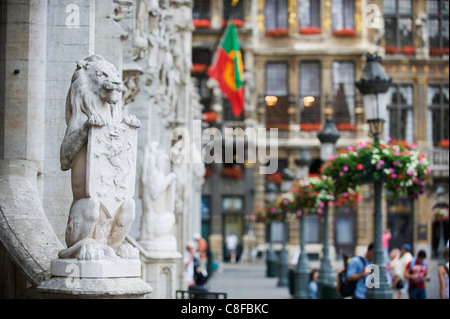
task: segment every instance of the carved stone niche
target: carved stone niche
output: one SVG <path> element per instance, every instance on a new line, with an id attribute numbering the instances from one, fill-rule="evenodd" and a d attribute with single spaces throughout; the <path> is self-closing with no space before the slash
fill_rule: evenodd
<path id="1" fill-rule="evenodd" d="M 133 5 L 133 1 L 129 0 L 114 0 L 114 9 L 112 17 L 116 22 L 119 22 L 125 18 L 132 10 Z"/>
<path id="2" fill-rule="evenodd" d="M 130 63 L 124 64 L 123 71 L 123 105 L 124 107 L 133 102 L 134 102 L 134 99 L 140 91 L 140 81 L 141 77 L 144 73 L 141 67 L 136 63 Z"/>

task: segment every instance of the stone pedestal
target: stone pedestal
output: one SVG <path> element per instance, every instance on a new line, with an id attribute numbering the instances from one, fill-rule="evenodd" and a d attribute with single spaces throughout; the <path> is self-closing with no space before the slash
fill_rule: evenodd
<path id="1" fill-rule="evenodd" d="M 42 298 L 47 299 L 131 299 L 143 299 L 153 291 L 152 287 L 140 278 L 136 277 L 132 278 L 87 278 L 65 277 L 52 277 L 37 287 L 37 291 Z"/>
<path id="2" fill-rule="evenodd" d="M 121 258 L 93 260 L 79 260 L 74 258 L 72 259 L 56 259 L 51 261 L 50 270 L 52 277 L 37 287 L 37 290 L 42 298 L 83 299 L 113 298 L 128 299 L 142 299 L 152 292 L 153 288 L 141 278 L 141 263 L 139 259 L 121 259 Z"/>
<path id="3" fill-rule="evenodd" d="M 95 278 L 117 278 L 140 277 L 141 273 L 141 264 L 139 259 L 113 259 L 91 260 L 65 259 L 51 260 L 50 271 L 53 276 L 64 277 Z"/>
<path id="4" fill-rule="evenodd" d="M 130 237 L 127 237 L 126 240 L 140 251 L 140 259 L 142 266 L 142 279 L 153 287 L 153 293 L 147 297 L 153 299 L 175 299 L 175 291 L 180 288 L 177 280 L 178 276 L 177 265 L 182 257 L 180 253 L 176 251 L 147 251 L 141 244 Z"/>

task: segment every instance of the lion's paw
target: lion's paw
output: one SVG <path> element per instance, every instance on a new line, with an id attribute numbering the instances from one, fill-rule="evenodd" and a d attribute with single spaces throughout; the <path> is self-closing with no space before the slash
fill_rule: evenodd
<path id="1" fill-rule="evenodd" d="M 96 260 L 103 259 L 105 256 L 104 251 L 100 245 L 94 244 L 86 244 L 81 247 L 77 256 L 78 259 L 83 260 Z"/>
<path id="2" fill-rule="evenodd" d="M 139 250 L 129 244 L 122 244 L 115 248 L 115 250 L 116 254 L 122 258 L 127 259 L 138 259 L 139 257 Z"/>
<path id="3" fill-rule="evenodd" d="M 89 125 L 94 126 L 96 126 L 101 127 L 106 125 L 107 124 L 106 122 L 99 114 L 93 113 L 90 117 L 88 121 L 89 121 Z"/>
<path id="4" fill-rule="evenodd" d="M 141 125 L 141 123 L 139 119 L 134 115 L 129 115 L 124 118 L 123 122 L 128 125 L 135 128 L 139 128 Z"/>

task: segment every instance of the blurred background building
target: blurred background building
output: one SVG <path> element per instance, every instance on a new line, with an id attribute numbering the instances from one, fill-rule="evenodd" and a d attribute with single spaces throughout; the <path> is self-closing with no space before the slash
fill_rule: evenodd
<path id="1" fill-rule="evenodd" d="M 383 57 L 382 64 L 394 84 L 389 90 L 388 113 L 383 138 L 417 144 L 432 162 L 433 180 L 425 195 L 415 202 L 405 199 L 393 202 L 384 200 L 383 205 L 386 226 L 392 230 L 391 248 L 410 242 L 414 250 L 424 248 L 435 257 L 439 238 L 438 223 L 432 221 L 431 210 L 438 200 L 436 191 L 439 186 L 445 187 L 445 194 L 441 200 L 448 204 L 449 72 L 449 1 L 437 0 L 366 0 L 240 0 L 232 7 L 232 1 L 210 0 L 195 0 L 193 8 L 194 27 L 192 45 L 193 69 L 191 73 L 196 79 L 208 125 L 222 128 L 278 128 L 278 172 L 268 176 L 258 174 L 258 164 L 242 163 L 207 166 L 207 175 L 202 194 L 202 232 L 205 237 L 225 237 L 230 229 L 237 232 L 241 245 L 249 232 L 254 233 L 260 251 L 267 249 L 268 233 L 265 225 L 253 224 L 248 217 L 251 212 L 265 205 L 265 191 L 269 181 L 276 184 L 278 193 L 282 192 L 283 180 L 286 185 L 292 172 L 298 178 L 306 174 L 295 163 L 305 149 L 311 158 L 306 175 L 318 174 L 320 166 L 320 143 L 317 136 L 325 120 L 324 109 L 333 109 L 333 119 L 341 136 L 336 145 L 337 151 L 363 140 L 370 140 L 360 96 L 353 83 L 361 77 L 366 52 L 377 53 Z M 237 119 L 231 112 L 230 105 L 207 75 L 207 68 L 212 62 L 227 20 L 233 20 L 237 28 L 245 69 L 246 87 L 245 113 Z M 373 195 L 370 187 L 363 186 L 363 199 L 357 210 L 342 208 L 333 215 L 331 242 L 337 254 L 354 254 L 363 249 L 373 238 Z M 316 216 L 307 216 L 307 248 L 311 259 L 318 259 L 322 252 L 320 218 Z M 291 257 L 298 249 L 298 222 L 289 225 L 289 249 Z M 282 240 L 282 227 L 274 227 L 272 240 L 276 243 Z M 448 239 L 448 221 L 443 235 Z M 217 245 L 215 253 L 222 255 L 221 247 Z"/>

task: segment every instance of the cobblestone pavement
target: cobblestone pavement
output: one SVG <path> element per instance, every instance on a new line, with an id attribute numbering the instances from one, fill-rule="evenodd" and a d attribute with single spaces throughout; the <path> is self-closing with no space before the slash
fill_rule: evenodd
<path id="1" fill-rule="evenodd" d="M 221 263 L 217 272 L 215 272 L 209 281 L 208 285 L 211 292 L 224 292 L 228 294 L 228 299 L 293 299 L 289 292 L 289 287 L 278 287 L 278 277 L 272 278 L 266 277 L 266 267 L 264 259 L 259 259 L 253 263 L 241 263 L 235 264 L 225 263 Z M 429 268 L 429 273 L 431 280 L 427 285 L 427 295 L 428 299 L 439 299 L 439 285 L 437 273 L 437 260 L 428 260 Z M 320 262 L 310 262 L 310 268 L 320 268 Z M 408 299 L 407 293 L 405 293 L 402 299 Z M 336 268 L 340 268 L 340 263 L 336 262 Z"/>

